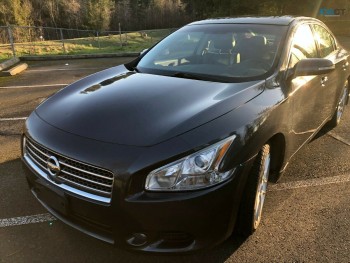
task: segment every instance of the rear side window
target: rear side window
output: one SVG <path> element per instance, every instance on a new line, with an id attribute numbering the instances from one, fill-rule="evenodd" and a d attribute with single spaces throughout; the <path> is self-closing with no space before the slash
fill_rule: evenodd
<path id="1" fill-rule="evenodd" d="M 320 55 L 322 58 L 326 57 L 330 54 L 335 50 L 335 41 L 333 37 L 326 29 L 319 25 L 313 25 L 313 26 L 315 33 L 315 37 L 319 47 Z"/>

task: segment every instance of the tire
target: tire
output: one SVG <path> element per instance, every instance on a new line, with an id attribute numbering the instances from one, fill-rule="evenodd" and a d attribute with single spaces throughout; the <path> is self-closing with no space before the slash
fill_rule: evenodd
<path id="1" fill-rule="evenodd" d="M 344 88 L 342 92 L 342 94 L 338 102 L 337 107 L 332 118 L 330 122 L 330 127 L 333 128 L 339 125 L 342 116 L 348 99 L 348 92 L 349 92 L 348 88 Z"/>
<path id="2" fill-rule="evenodd" d="M 243 194 L 239 212 L 238 217 L 238 221 L 236 227 L 237 232 L 242 236 L 246 237 L 254 233 L 258 227 L 261 221 L 262 211 L 265 199 L 268 179 L 270 171 L 271 157 L 270 144 L 265 144 L 260 151 L 254 162 L 251 172 L 247 180 L 246 186 Z"/>

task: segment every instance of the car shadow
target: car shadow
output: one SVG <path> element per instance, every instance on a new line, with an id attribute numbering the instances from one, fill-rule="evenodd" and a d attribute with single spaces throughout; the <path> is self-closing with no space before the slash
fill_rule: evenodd
<path id="1" fill-rule="evenodd" d="M 333 127 L 328 123 L 326 123 L 316 135 L 311 139 L 309 143 L 310 143 L 325 135 L 329 132 L 333 130 L 335 128 Z"/>

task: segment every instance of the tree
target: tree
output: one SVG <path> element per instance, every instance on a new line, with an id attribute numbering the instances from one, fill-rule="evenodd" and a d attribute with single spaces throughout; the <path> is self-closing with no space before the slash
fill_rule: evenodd
<path id="1" fill-rule="evenodd" d="M 82 7 L 82 2 L 79 0 L 60 0 L 59 6 L 60 12 L 59 11 L 60 16 L 59 17 L 61 26 L 59 27 L 74 28 L 81 27 L 82 21 L 82 15 L 81 11 Z"/>
<path id="2" fill-rule="evenodd" d="M 109 29 L 109 27 L 111 16 L 112 11 L 114 6 L 112 0 L 90 0 L 87 4 L 86 24 L 91 28 L 97 30 L 101 31 Z"/>
<path id="3" fill-rule="evenodd" d="M 28 26 L 33 25 L 33 21 L 32 14 L 33 9 L 30 0 L 2 0 L 0 4 L 0 23 L 3 24 L 13 24 L 23 26 Z"/>
<path id="4" fill-rule="evenodd" d="M 7 25 L 11 23 L 13 18 L 13 14 L 7 11 L 11 8 L 11 1 L 9 0 L 4 0 L 0 2 L 0 25 Z"/>
<path id="5" fill-rule="evenodd" d="M 172 27 L 179 27 L 191 21 L 215 17 L 219 17 L 243 15 L 282 15 L 287 14 L 316 16 L 321 2 L 313 0 L 296 0 L 292 1 L 288 0 L 44 0 L 0 0 L 0 25 L 14 24 L 15 25 L 27 25 L 45 26 L 69 28 L 80 28 L 100 30 L 118 30 L 118 24 L 121 23 L 123 30 L 136 30 Z M 334 4 L 334 0 L 322 1 L 322 5 Z M 345 0 L 337 0 L 337 3 L 347 1 Z"/>

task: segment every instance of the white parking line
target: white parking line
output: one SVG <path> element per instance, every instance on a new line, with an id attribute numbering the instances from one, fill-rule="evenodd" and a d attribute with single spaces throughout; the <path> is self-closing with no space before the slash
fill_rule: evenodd
<path id="1" fill-rule="evenodd" d="M 288 190 L 294 189 L 311 187 L 318 186 L 333 184 L 341 183 L 350 182 L 350 174 L 346 174 L 348 175 L 343 175 L 331 177 L 310 179 L 308 180 L 299 181 L 269 185 L 268 192 Z M 57 220 L 55 217 L 48 213 L 40 214 L 28 216 L 0 219 L 0 228 L 15 226 L 31 224 L 38 223 L 53 221 Z"/>
<path id="2" fill-rule="evenodd" d="M 28 118 L 26 117 L 15 117 L 13 118 L 0 118 L 0 121 L 12 121 L 25 120 Z"/>
<path id="3" fill-rule="evenodd" d="M 273 185 L 269 185 L 268 190 L 269 191 L 277 191 L 294 189 L 310 187 L 326 185 L 333 184 L 341 183 L 350 182 L 350 174 L 346 174 L 344 175 L 335 176 L 331 177 L 327 177 L 311 179 L 299 181 L 290 182 L 284 183 L 278 183 Z"/>
<path id="4" fill-rule="evenodd" d="M 29 72 L 44 72 L 61 71 L 71 71 L 88 70 L 102 70 L 107 68 L 105 67 L 101 67 L 99 68 L 66 68 L 50 69 L 31 69 L 26 71 Z"/>
<path id="5" fill-rule="evenodd" d="M 58 220 L 50 214 L 48 213 L 44 213 L 46 214 L 40 214 L 28 216 L 18 217 L 4 219 L 0 219 L 0 228 L 5 227 L 15 226 L 31 224 Z"/>
<path id="6" fill-rule="evenodd" d="M 347 140 L 338 135 L 333 133 L 334 132 L 328 132 L 327 135 L 349 146 L 350 146 L 350 142 Z"/>
<path id="7" fill-rule="evenodd" d="M 46 87 L 50 87 L 65 86 L 70 85 L 68 84 L 46 84 L 44 85 L 28 85 L 18 86 L 14 86 L 0 87 L 0 89 L 12 89 L 29 88 Z"/>

